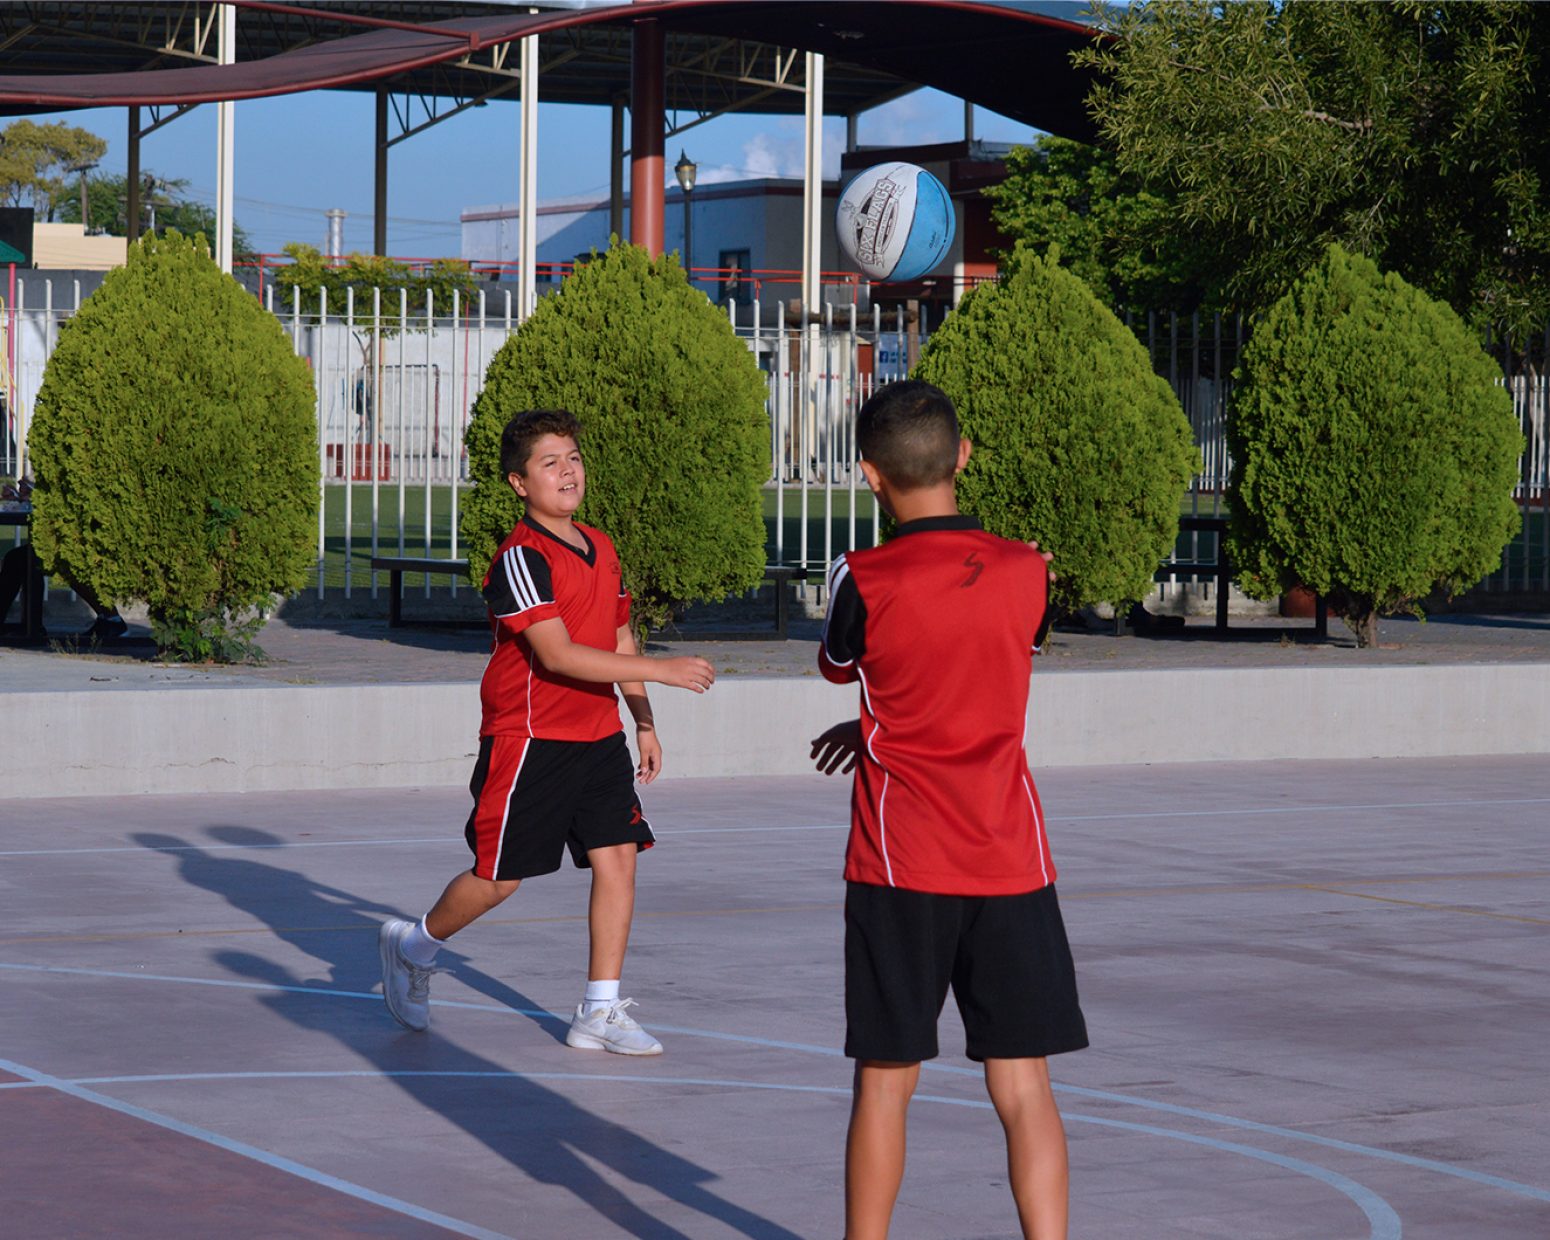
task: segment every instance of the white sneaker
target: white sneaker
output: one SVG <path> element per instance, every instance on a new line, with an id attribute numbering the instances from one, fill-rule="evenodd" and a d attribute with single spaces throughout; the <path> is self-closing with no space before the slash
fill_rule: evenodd
<path id="1" fill-rule="evenodd" d="M 440 970 L 415 964 L 403 955 L 400 945 L 404 936 L 415 924 L 405 919 L 390 919 L 383 924 L 379 933 L 379 949 L 383 978 L 383 995 L 389 1011 L 400 1024 L 413 1031 L 424 1031 L 429 1025 L 428 990 L 431 976 Z"/>
<path id="2" fill-rule="evenodd" d="M 618 1054 L 642 1056 L 658 1055 L 664 1051 L 662 1045 L 627 1014 L 626 1009 L 635 1004 L 634 999 L 626 998 L 598 1008 L 589 1014 L 584 1014 L 584 1005 L 578 1005 L 566 1036 L 566 1044 L 574 1048 L 603 1050 Z"/>

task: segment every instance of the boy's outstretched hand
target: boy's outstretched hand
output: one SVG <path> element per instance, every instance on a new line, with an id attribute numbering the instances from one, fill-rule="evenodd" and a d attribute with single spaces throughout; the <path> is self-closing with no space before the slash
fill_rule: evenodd
<path id="1" fill-rule="evenodd" d="M 702 694 L 715 682 L 715 672 L 713 666 L 706 660 L 697 656 L 681 656 L 654 660 L 658 664 L 656 681 L 665 685 L 687 689 Z"/>
<path id="2" fill-rule="evenodd" d="M 861 724 L 859 718 L 833 725 L 812 742 L 811 756 L 819 770 L 828 776 L 837 773 L 843 764 L 843 773 L 854 771 L 862 744 Z"/>

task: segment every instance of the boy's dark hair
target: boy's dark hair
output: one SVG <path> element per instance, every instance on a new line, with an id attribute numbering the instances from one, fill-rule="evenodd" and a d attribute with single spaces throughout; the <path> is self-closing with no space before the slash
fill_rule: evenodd
<path id="1" fill-rule="evenodd" d="M 552 434 L 571 438 L 579 443 L 582 425 L 575 415 L 564 409 L 533 409 L 518 413 L 507 424 L 502 433 L 500 457 L 502 475 L 523 474 L 534 443 L 545 435 Z"/>
<path id="2" fill-rule="evenodd" d="M 953 478 L 957 463 L 960 434 L 956 412 L 950 398 L 936 386 L 920 381 L 909 380 L 891 383 L 879 388 L 858 413 L 856 427 L 857 446 L 862 457 L 872 463 L 892 485 L 907 490 L 938 484 Z"/>

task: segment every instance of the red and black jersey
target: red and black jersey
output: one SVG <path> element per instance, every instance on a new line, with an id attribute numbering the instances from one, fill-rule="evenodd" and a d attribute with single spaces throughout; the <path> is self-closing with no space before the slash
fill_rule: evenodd
<path id="1" fill-rule="evenodd" d="M 1047 609 L 1048 570 L 1042 555 L 1025 544 L 987 534 L 971 516 L 950 516 L 908 522 L 886 545 L 845 553 L 830 566 L 828 612 L 818 661 L 824 677 L 836 683 L 860 682 L 863 745 L 855 776 L 845 878 L 850 881 L 946 895 L 1011 895 L 1040 889 L 1056 880 L 1037 791 L 1028 770 L 1024 741 L 1032 656 Z"/>
<path id="2" fill-rule="evenodd" d="M 623 585 L 619 559 L 611 540 L 599 530 L 576 523 L 588 549 L 581 551 L 524 516 L 496 553 L 482 586 L 493 629 L 493 651 L 481 682 L 482 720 L 480 736 L 526 736 L 554 740 L 591 741 L 611 736 L 622 728 L 613 684 L 578 681 L 548 672 L 538 662 L 523 632 L 532 624 L 559 617 L 573 642 L 612 652 L 617 648 L 617 630 L 629 620 L 631 600 Z"/>

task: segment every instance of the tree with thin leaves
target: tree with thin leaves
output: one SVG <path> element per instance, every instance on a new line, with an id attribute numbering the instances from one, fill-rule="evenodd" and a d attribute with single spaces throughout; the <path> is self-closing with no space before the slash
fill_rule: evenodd
<path id="1" fill-rule="evenodd" d="M 1378 616 L 1412 609 L 1435 588 L 1456 594 L 1491 571 L 1522 520 L 1513 497 L 1523 439 L 1498 367 L 1452 309 L 1338 244 L 1264 316 L 1244 351 L 1228 427 L 1232 463 L 1230 547 L 1241 585 L 1251 596 L 1268 598 L 1300 584 L 1326 596 L 1366 648 L 1376 645 Z"/>
<path id="2" fill-rule="evenodd" d="M 460 529 L 475 582 L 481 580 L 495 551 L 521 515 L 520 505 L 499 466 L 500 433 L 511 416 L 528 408 L 566 408 L 578 416 L 584 427 L 581 446 L 587 469 L 587 495 L 579 518 L 604 530 L 616 542 L 639 626 L 657 626 L 693 602 L 721 600 L 762 581 L 765 537 L 760 490 L 769 470 L 766 382 L 751 351 L 704 294 L 693 289 L 673 254 L 653 259 L 640 247 L 616 242 L 608 252 L 577 266 L 557 294 L 541 299 L 535 312 L 492 358 L 465 436 L 473 486 L 461 512 Z"/>

